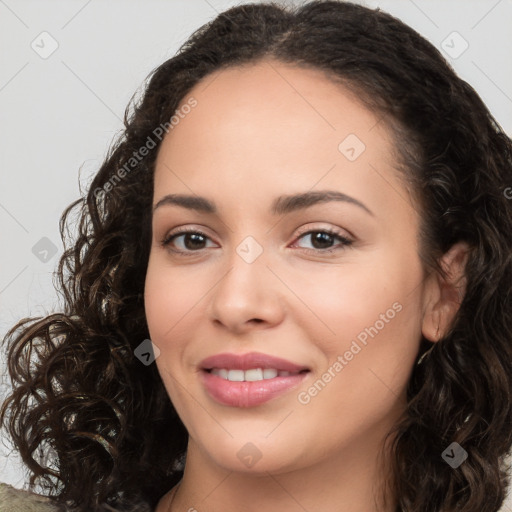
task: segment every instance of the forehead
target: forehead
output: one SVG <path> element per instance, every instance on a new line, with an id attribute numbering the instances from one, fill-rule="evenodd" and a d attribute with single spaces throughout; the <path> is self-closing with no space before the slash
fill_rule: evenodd
<path id="1" fill-rule="evenodd" d="M 194 114 L 186 124 L 190 124 L 211 123 L 208 130 L 204 130 L 203 136 L 214 135 L 213 130 L 235 128 L 240 137 L 250 134 L 249 130 L 259 130 L 258 135 L 262 135 L 262 131 L 274 133 L 276 129 L 301 127 L 304 136 L 310 136 L 317 132 L 317 136 L 328 137 L 336 131 L 338 136 L 348 129 L 361 134 L 374 128 L 378 123 L 379 117 L 363 105 L 356 93 L 330 79 L 322 70 L 297 66 L 269 59 L 241 66 L 225 68 L 209 75 L 199 82 L 181 102 L 180 108 L 193 96 L 197 101 L 199 108 L 194 109 Z M 276 142 L 283 141 L 286 133 L 281 131 Z"/>
<path id="2" fill-rule="evenodd" d="M 355 93 L 332 81 L 320 70 L 299 67 L 271 60 L 265 60 L 248 65 L 226 68 L 205 77 L 183 98 L 177 112 L 193 99 L 196 103 L 167 134 L 159 150 L 155 174 L 155 195 L 165 191 L 189 193 L 201 186 L 200 192 L 222 190 L 224 196 L 231 194 L 236 197 L 249 182 L 255 196 L 262 187 L 286 188 L 288 192 L 309 190 L 322 179 L 322 187 L 345 188 L 347 193 L 357 182 L 375 180 L 374 173 L 394 168 L 393 147 L 389 132 L 379 120 L 379 116 L 364 106 Z M 382 178 L 378 178 L 378 185 L 382 185 Z"/>

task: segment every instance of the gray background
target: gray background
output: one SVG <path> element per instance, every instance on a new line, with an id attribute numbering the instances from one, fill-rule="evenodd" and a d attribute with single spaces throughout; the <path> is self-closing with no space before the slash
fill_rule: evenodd
<path id="1" fill-rule="evenodd" d="M 58 229 L 59 218 L 64 208 L 79 196 L 79 184 L 85 186 L 97 170 L 113 137 L 121 130 L 124 109 L 149 72 L 172 55 L 194 30 L 225 9 L 243 2 L 210 0 L 133 1 L 121 0 L 0 0 L 0 232 L 3 243 L 0 253 L 0 336 L 24 316 L 41 316 L 58 309 L 58 298 L 53 289 L 52 275 L 62 250 Z M 358 2 L 370 6 L 379 6 L 408 23 L 442 50 L 457 72 L 476 89 L 508 134 L 512 136 L 512 0 L 389 0 Z M 1 442 L 0 447 L 0 480 L 23 488 L 24 479 L 18 458 Z M 3 378 L 0 393 L 5 392 L 5 362 L 0 360 L 0 371 Z M 512 512 L 512 499 L 502 510 Z M 51 46 L 59 46 L 50 56 Z"/>

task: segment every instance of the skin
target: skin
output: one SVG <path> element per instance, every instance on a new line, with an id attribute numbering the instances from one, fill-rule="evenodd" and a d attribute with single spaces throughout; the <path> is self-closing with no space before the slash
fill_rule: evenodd
<path id="1" fill-rule="evenodd" d="M 194 97 L 198 105 L 165 136 L 156 161 L 153 205 L 169 194 L 196 194 L 216 203 L 217 213 L 203 213 L 172 204 L 158 206 L 153 215 L 153 237 L 145 288 L 146 313 L 151 339 L 161 352 L 155 361 L 169 395 L 190 435 L 184 476 L 171 509 L 210 512 L 278 510 L 285 512 L 338 510 L 340 502 L 346 512 L 393 511 L 393 496 L 385 509 L 374 503 L 386 472 L 377 457 L 385 436 L 404 411 L 406 387 L 416 358 L 422 333 L 434 342 L 454 312 L 452 288 L 426 272 L 420 259 L 418 237 L 419 215 L 398 174 L 389 130 L 353 95 L 327 79 L 320 71 L 303 69 L 269 60 L 216 73 L 197 85 L 182 102 Z M 256 350 L 308 366 L 311 371 L 301 385 L 260 406 L 245 409 L 220 405 L 207 394 L 199 378 L 199 363 L 206 357 L 223 352 L 244 353 Z M 351 202 L 329 201 L 282 215 L 272 215 L 270 205 L 279 195 L 328 190 L 341 192 L 363 203 L 370 212 Z M 386 315 L 387 322 L 338 373 L 332 366 L 349 349 L 356 337 Z M 353 241 L 347 247 L 335 237 L 330 239 L 330 255 L 303 232 L 328 228 Z M 160 242 L 179 227 L 198 229 L 208 237 L 198 246 L 182 235 L 165 248 Z M 350 161 L 337 147 L 350 134 L 355 134 L 367 147 L 356 160 Z M 235 249 L 248 235 L 254 238 L 264 251 L 250 264 Z M 307 404 L 297 399 L 330 369 L 331 379 Z M 250 441 L 262 457 L 248 468 L 236 454 Z M 157 512 L 169 511 L 169 494 L 160 501 Z M 392 319 L 385 312 L 401 306 Z M 453 252 L 448 262 L 462 259 Z M 189 252 L 182 257 L 171 249 Z"/>

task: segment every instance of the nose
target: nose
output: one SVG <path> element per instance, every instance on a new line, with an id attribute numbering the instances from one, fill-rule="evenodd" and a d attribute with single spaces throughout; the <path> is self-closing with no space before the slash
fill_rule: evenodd
<path id="1" fill-rule="evenodd" d="M 229 264 L 229 269 L 213 289 L 208 307 L 208 314 L 215 325 L 237 334 L 241 334 L 257 329 L 263 329 L 275 326 L 281 323 L 285 315 L 285 306 L 284 297 L 279 289 L 279 281 L 266 265 L 263 254 L 255 261 L 249 263 L 234 252 Z"/>

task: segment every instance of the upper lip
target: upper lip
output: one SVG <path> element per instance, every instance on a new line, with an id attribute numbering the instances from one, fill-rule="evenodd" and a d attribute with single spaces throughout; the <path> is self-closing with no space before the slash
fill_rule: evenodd
<path id="1" fill-rule="evenodd" d="M 246 370 L 256 368 L 270 368 L 282 371 L 287 371 L 295 373 L 305 370 L 309 370 L 309 368 L 284 359 L 261 353 L 253 352 L 243 354 L 227 353 L 222 353 L 211 356 L 203 360 L 200 365 L 203 370 L 210 370 L 214 368 Z"/>

